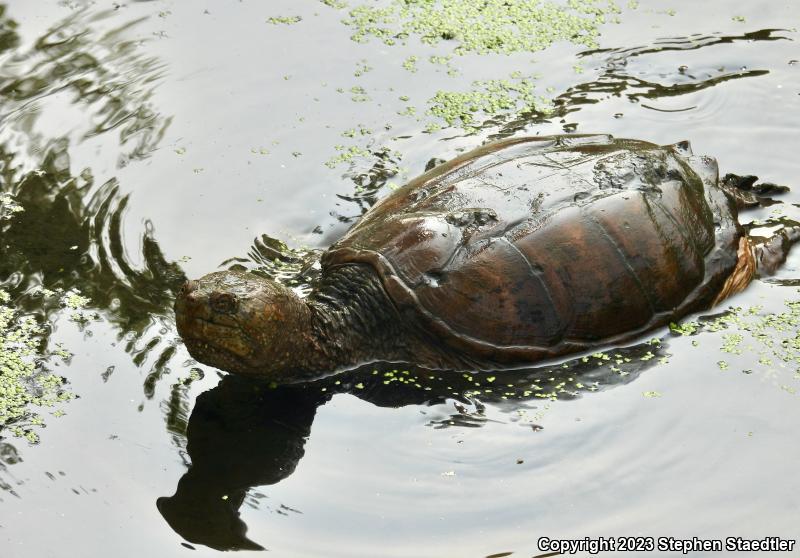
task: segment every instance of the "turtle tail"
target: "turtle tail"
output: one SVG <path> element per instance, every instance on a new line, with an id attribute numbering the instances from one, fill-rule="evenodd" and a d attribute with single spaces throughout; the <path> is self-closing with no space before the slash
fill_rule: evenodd
<path id="1" fill-rule="evenodd" d="M 725 282 L 720 292 L 714 300 L 713 305 L 728 297 L 741 291 L 756 277 L 772 276 L 786 260 L 791 248 L 800 238 L 800 223 L 788 220 L 776 220 L 781 227 L 769 237 L 764 237 L 746 234 L 740 238 L 737 254 L 737 263 L 734 269 Z"/>

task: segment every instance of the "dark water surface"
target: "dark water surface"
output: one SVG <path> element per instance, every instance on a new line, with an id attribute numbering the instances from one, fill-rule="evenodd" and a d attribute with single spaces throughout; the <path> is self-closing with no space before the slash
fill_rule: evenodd
<path id="1" fill-rule="evenodd" d="M 689 139 L 695 152 L 717 156 L 722 172 L 759 175 L 765 181 L 795 187 L 782 203 L 754 211 L 746 218 L 797 217 L 800 194 L 800 50 L 797 45 L 800 4 L 793 1 L 641 1 L 636 9 L 623 5 L 619 24 L 603 25 L 598 50 L 560 43 L 538 53 L 453 57 L 457 77 L 426 59 L 451 47 L 352 42 L 341 12 L 314 0 L 97 2 L 20 0 L 0 4 L 0 171 L 3 189 L 25 208 L 0 228 L 0 283 L 23 309 L 53 323 L 47 343 L 63 343 L 75 356 L 56 369 L 79 397 L 62 407 L 65 417 L 48 417 L 37 447 L 11 436 L 0 438 L 0 553 L 3 557 L 210 556 L 221 550 L 262 548 L 286 557 L 535 556 L 538 538 L 635 535 L 716 538 L 800 537 L 800 443 L 800 376 L 796 352 L 800 319 L 785 302 L 799 300 L 800 252 L 769 282 L 759 281 L 718 310 L 742 306 L 743 319 L 724 330 L 681 336 L 657 332 L 662 341 L 531 371 L 475 376 L 428 374 L 412 367 L 372 367 L 313 385 L 272 389 L 236 380 L 192 362 L 175 333 L 171 302 L 183 279 L 233 265 L 256 267 L 302 287 L 315 249 L 324 249 L 391 186 L 422 172 L 431 158 L 447 159 L 490 138 L 510 135 L 601 132 L 663 143 Z M 535 91 L 554 100 L 554 114 L 503 112 L 471 135 L 455 126 L 423 134 L 427 120 L 397 114 L 411 103 L 421 117 L 437 89 L 467 90 L 473 80 L 505 78 L 514 70 L 538 75 Z M 60 307 L 44 305 L 31 293 L 35 286 L 80 290 L 100 317 L 80 326 Z M 358 146 L 373 153 L 329 168 L 337 144 Z M 302 16 L 296 24 L 269 24 L 273 16 Z M 404 70 L 402 60 L 419 55 L 418 72 Z M 362 86 L 370 100 L 353 102 L 353 86 Z M 359 60 L 374 69 L 355 77 Z"/>

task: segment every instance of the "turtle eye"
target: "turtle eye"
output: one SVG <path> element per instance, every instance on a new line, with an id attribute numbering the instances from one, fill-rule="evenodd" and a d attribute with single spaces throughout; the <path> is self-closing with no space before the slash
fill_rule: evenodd
<path id="1" fill-rule="evenodd" d="M 209 303 L 212 310 L 222 314 L 232 314 L 236 312 L 238 307 L 238 302 L 236 296 L 230 293 L 213 292 L 210 296 Z"/>
<path id="2" fill-rule="evenodd" d="M 198 289 L 198 281 L 189 280 L 185 282 L 178 292 L 179 296 L 187 296 Z"/>

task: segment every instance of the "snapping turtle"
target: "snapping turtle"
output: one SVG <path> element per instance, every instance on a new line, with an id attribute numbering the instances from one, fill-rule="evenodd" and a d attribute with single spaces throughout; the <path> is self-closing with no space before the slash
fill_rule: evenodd
<path id="1" fill-rule="evenodd" d="M 688 141 L 668 146 L 604 135 L 514 138 L 486 145 L 433 168 L 378 203 L 321 257 L 322 275 L 314 290 L 304 300 L 282 285 L 245 272 L 223 270 L 185 284 L 175 304 L 178 330 L 191 354 L 200 361 L 231 372 L 285 382 L 307 380 L 374 360 L 410 362 L 433 369 L 484 369 L 516 366 L 598 346 L 622 342 L 711 305 L 743 288 L 759 272 L 773 272 L 800 233 L 798 227 L 786 227 L 760 244 L 751 239 L 737 220 L 737 209 L 754 196 L 731 181 L 720 181 L 715 159 L 692 155 Z"/>

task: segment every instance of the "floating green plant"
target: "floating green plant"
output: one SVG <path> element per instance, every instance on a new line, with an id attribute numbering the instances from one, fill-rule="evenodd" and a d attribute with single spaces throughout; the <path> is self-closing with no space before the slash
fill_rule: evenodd
<path id="1" fill-rule="evenodd" d="M 402 64 L 403 68 L 410 72 L 414 73 L 418 70 L 417 66 L 418 56 L 412 55 L 405 59 Z"/>
<path id="2" fill-rule="evenodd" d="M 754 306 L 746 309 L 739 307 L 731 307 L 724 313 L 711 319 L 686 322 L 680 325 L 671 324 L 670 329 L 676 333 L 687 335 L 705 332 L 721 333 L 722 341 L 719 351 L 728 355 L 724 360 L 718 360 L 715 366 L 724 371 L 740 365 L 738 358 L 747 358 L 742 367 L 744 372 L 750 375 L 754 370 L 750 368 L 753 356 L 757 356 L 757 363 L 763 367 L 765 375 L 777 379 L 777 370 L 782 369 L 792 374 L 793 381 L 800 380 L 800 300 L 784 300 L 783 308 L 773 312 L 768 312 L 761 306 Z M 796 393 L 797 389 L 782 383 L 782 388 L 789 393 Z M 696 347 L 700 344 L 694 339 L 692 345 Z"/>
<path id="3" fill-rule="evenodd" d="M 360 86 L 352 86 L 349 91 L 352 95 L 351 100 L 355 102 L 365 102 L 371 100 L 364 88 Z"/>
<path id="4" fill-rule="evenodd" d="M 478 117 L 491 118 L 506 114 L 516 115 L 522 112 L 537 112 L 548 115 L 553 109 L 549 100 L 534 93 L 535 86 L 533 77 L 526 77 L 515 71 L 508 79 L 477 80 L 472 83 L 472 89 L 465 91 L 450 91 L 440 90 L 428 101 L 429 107 L 428 113 L 443 120 L 449 126 L 458 126 L 468 131 L 477 130 Z"/>
<path id="5" fill-rule="evenodd" d="M 354 72 L 354 76 L 359 77 L 373 70 L 373 67 L 368 65 L 367 60 L 360 60 L 356 65 L 356 69 Z"/>
<path id="6" fill-rule="evenodd" d="M 372 152 L 357 146 L 351 146 L 337 145 L 334 147 L 339 153 L 339 154 L 330 158 L 324 164 L 330 168 L 334 168 L 341 164 L 350 162 L 357 157 L 369 157 Z"/>
<path id="7" fill-rule="evenodd" d="M 9 294 L 0 289 L 0 433 L 7 432 L 16 437 L 23 437 L 31 443 L 39 442 L 39 436 L 35 429 L 45 426 L 43 416 L 32 408 L 55 408 L 58 404 L 74 398 L 74 394 L 66 388 L 64 379 L 48 370 L 46 364 L 51 355 L 66 360 L 72 355 L 61 346 L 48 353 L 43 350 L 45 330 L 33 316 L 22 314 L 12 306 Z M 76 292 L 62 299 L 63 303 L 77 311 L 81 309 Z M 59 416 L 64 412 L 58 409 L 52 415 Z"/>
<path id="8" fill-rule="evenodd" d="M 319 0 L 324 4 L 330 7 L 337 9 L 345 9 L 348 5 L 346 1 L 340 0 Z"/>
<path id="9" fill-rule="evenodd" d="M 290 25 L 295 24 L 303 20 L 301 16 L 275 16 L 267 19 L 267 23 L 274 25 Z"/>
<path id="10" fill-rule="evenodd" d="M 692 321 L 688 321 L 680 324 L 673 322 L 669 324 L 669 328 L 672 333 L 679 335 L 685 336 L 692 335 L 698 332 L 701 326 L 696 322 Z"/>
<path id="11" fill-rule="evenodd" d="M 372 38 L 380 39 L 388 46 L 416 35 L 423 43 L 437 44 L 443 41 L 454 41 L 456 54 L 498 52 L 503 53 L 540 51 L 559 41 L 565 41 L 592 48 L 597 46 L 600 25 L 614 19 L 610 17 L 621 12 L 614 0 L 568 0 L 565 4 L 542 0 L 422 0 L 416 1 L 394 0 L 387 6 L 383 7 L 361 4 L 351 9 L 344 23 L 353 29 L 352 40 L 363 43 Z"/>

